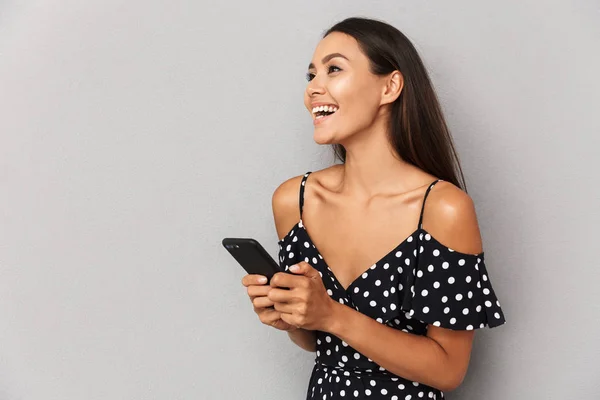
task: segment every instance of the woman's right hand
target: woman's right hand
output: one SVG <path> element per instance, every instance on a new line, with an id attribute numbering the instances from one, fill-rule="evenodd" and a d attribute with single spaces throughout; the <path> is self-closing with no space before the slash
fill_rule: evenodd
<path id="1" fill-rule="evenodd" d="M 247 289 L 248 295 L 254 307 L 254 311 L 258 316 L 260 320 L 263 324 L 271 326 L 279 330 L 288 331 L 288 332 L 296 330 L 298 328 L 283 321 L 280 317 L 280 312 L 273 308 L 273 302 L 266 296 L 271 289 L 271 286 L 266 284 L 266 279 L 263 275 L 247 274 L 242 278 L 242 283 Z"/>

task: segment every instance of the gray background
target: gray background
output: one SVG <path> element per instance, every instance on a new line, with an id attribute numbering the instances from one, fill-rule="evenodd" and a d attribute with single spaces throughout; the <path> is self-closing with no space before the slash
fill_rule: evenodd
<path id="1" fill-rule="evenodd" d="M 355 15 L 382 18 L 399 28 L 414 42 L 429 69 L 454 136 L 477 211 L 492 280 L 507 317 L 507 326 L 477 332 L 468 377 L 450 399 L 536 399 L 599 398 L 600 314 L 598 254 L 599 192 L 600 6 L 598 1 L 511 0 L 498 3 L 475 1 L 309 1 L 196 2 L 190 1 L 4 1 L 0 3 L 0 399 L 303 399 L 314 356 L 292 345 L 286 334 L 259 324 L 240 281 L 244 273 L 219 244 L 223 236 L 255 236 L 274 256 L 277 248 L 270 201 L 274 189 L 285 179 L 332 164 L 331 150 L 313 143 L 311 119 L 302 104 L 306 67 L 322 32 L 336 21 Z"/>

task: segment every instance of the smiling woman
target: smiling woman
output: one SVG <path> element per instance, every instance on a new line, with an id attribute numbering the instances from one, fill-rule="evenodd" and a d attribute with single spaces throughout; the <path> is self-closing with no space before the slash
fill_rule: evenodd
<path id="1" fill-rule="evenodd" d="M 282 272 L 275 274 L 268 285 L 259 283 L 258 276 L 247 275 L 243 280 L 261 322 L 287 332 L 293 343 L 317 354 L 307 393 L 307 399 L 393 399 L 444 398 L 443 390 L 452 390 L 461 384 L 467 371 L 475 329 L 505 324 L 504 314 L 492 285 L 485 261 L 474 204 L 466 191 L 458 158 L 428 74 L 413 45 L 399 30 L 381 21 L 351 17 L 331 27 L 318 44 L 308 68 L 304 103 L 314 122 L 314 142 L 331 145 L 341 164 L 288 179 L 274 191 L 272 207 L 279 240 L 279 262 Z"/>

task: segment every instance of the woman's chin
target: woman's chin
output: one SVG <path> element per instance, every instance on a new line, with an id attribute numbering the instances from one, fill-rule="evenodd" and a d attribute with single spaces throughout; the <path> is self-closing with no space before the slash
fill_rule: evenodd
<path id="1" fill-rule="evenodd" d="M 316 132 L 315 133 L 313 137 L 313 138 L 316 143 L 320 145 L 324 145 L 333 144 L 335 143 L 335 136 L 330 134 L 323 134 Z"/>

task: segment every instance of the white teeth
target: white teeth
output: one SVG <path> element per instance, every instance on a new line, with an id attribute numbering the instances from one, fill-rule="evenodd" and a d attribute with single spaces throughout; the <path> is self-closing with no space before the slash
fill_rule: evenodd
<path id="1" fill-rule="evenodd" d="M 338 110 L 336 106 L 317 106 L 312 109 L 312 114 L 323 111 L 334 112 Z"/>

